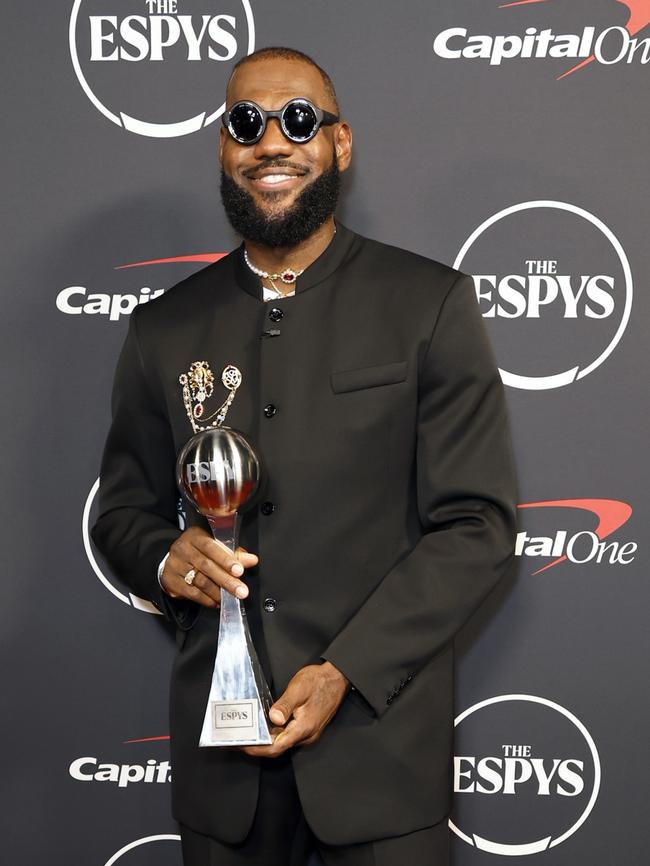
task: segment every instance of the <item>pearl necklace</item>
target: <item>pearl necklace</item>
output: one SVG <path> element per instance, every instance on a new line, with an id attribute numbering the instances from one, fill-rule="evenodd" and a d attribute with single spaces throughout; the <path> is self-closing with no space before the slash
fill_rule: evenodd
<path id="1" fill-rule="evenodd" d="M 274 282 L 279 280 L 288 285 L 295 283 L 297 278 L 304 273 L 304 268 L 297 271 L 291 268 L 286 268 L 283 272 L 271 274 L 258 268 L 250 261 L 246 248 L 244 246 L 244 258 L 248 267 L 254 274 L 263 279 L 268 279 L 273 289 L 278 297 L 284 297 L 283 293 L 278 290 Z M 336 226 L 334 229 L 333 236 L 336 234 Z"/>
<path id="2" fill-rule="evenodd" d="M 244 257 L 247 265 L 252 272 L 261 278 L 268 279 L 277 295 L 281 295 L 275 285 L 275 281 L 279 280 L 288 285 L 295 283 L 296 279 L 306 270 L 302 269 L 297 271 L 291 268 L 286 268 L 280 273 L 271 274 L 256 267 L 250 260 L 246 249 L 244 249 Z"/>

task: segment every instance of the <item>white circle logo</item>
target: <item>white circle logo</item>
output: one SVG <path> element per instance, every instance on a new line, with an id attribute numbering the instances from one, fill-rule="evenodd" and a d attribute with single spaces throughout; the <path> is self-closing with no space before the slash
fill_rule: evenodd
<path id="1" fill-rule="evenodd" d="M 91 512 L 100 484 L 99 477 L 93 485 L 87 498 L 84 506 L 82 518 L 82 534 L 85 551 L 90 564 L 94 572 L 106 589 L 115 597 L 125 604 L 145 612 L 160 615 L 161 613 L 152 603 L 129 592 L 128 595 L 118 589 L 104 573 L 98 562 L 92 543 L 89 530 Z"/>
<path id="2" fill-rule="evenodd" d="M 620 341 L 629 321 L 633 296 L 633 284 L 630 265 L 622 245 L 612 231 L 598 218 L 584 209 L 565 202 L 540 200 L 520 203 L 496 213 L 476 228 L 462 246 L 453 266 L 473 275 L 478 302 L 491 335 L 503 381 L 508 386 L 529 390 L 541 390 L 562 387 L 583 378 L 596 369 L 610 356 Z"/>
<path id="3" fill-rule="evenodd" d="M 522 856 L 541 852 L 560 845 L 583 825 L 593 808 L 599 792 L 601 776 L 600 760 L 594 741 L 586 727 L 576 716 L 560 705 L 544 698 L 525 694 L 513 694 L 494 697 L 475 704 L 455 719 L 456 737 L 454 764 L 454 810 L 448 826 L 460 839 L 477 849 L 504 856 Z"/>
<path id="4" fill-rule="evenodd" d="M 255 47 L 255 28 L 250 0 L 112 0 L 74 0 L 69 25 L 69 50 L 75 74 L 85 94 L 98 111 L 119 127 L 140 135 L 163 138 L 187 135 L 210 125 L 224 113 L 225 103 L 221 99 L 230 70 L 236 61 L 253 52 Z"/>
<path id="5" fill-rule="evenodd" d="M 146 844 L 164 841 L 172 841 L 179 842 L 181 837 L 174 834 L 161 834 L 142 838 L 134 841 L 126 845 L 114 854 L 103 866 L 114 866 L 125 854 Z M 132 859 L 127 857 L 127 860 Z"/>

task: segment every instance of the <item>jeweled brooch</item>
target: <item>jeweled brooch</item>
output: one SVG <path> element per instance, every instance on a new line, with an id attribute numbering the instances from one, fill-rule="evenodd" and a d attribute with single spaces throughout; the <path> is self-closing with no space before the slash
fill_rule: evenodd
<path id="1" fill-rule="evenodd" d="M 211 415 L 206 415 L 206 401 L 212 397 L 214 390 L 214 376 L 207 361 L 194 361 L 187 372 L 179 375 L 179 382 L 182 387 L 183 400 L 186 412 L 194 433 L 222 425 L 226 417 L 229 408 L 234 399 L 235 393 L 242 380 L 242 375 L 239 369 L 233 365 L 227 365 L 222 372 L 221 381 L 229 392 L 228 397 Z M 203 421 L 204 427 L 197 422 Z"/>

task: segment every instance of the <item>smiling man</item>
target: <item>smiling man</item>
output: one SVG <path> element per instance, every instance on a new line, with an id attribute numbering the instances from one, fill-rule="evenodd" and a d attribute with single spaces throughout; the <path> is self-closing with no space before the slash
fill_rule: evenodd
<path id="1" fill-rule="evenodd" d="M 136 594 L 150 598 L 176 626 L 178 649 L 172 672 L 170 704 L 173 816 L 180 822 L 185 866 L 245 864 L 303 866 L 316 849 L 327 866 L 444 866 L 448 863 L 452 773 L 454 636 L 508 569 L 513 553 L 516 494 L 503 390 L 480 315 L 471 278 L 442 264 L 362 237 L 335 220 L 340 174 L 351 164 L 351 127 L 342 119 L 331 79 L 313 60 L 292 49 L 267 48 L 239 61 L 229 83 L 220 146 L 222 200 L 229 219 L 244 241 L 236 250 L 133 313 L 113 384 L 113 419 L 102 461 L 99 516 L 92 532 L 95 543 Z M 192 433 L 178 380 L 199 359 L 216 371 L 214 393 L 203 395 L 209 413 L 221 406 L 220 370 L 233 363 L 243 375 L 227 421 L 255 441 L 267 470 L 264 500 L 242 516 L 241 545 L 234 556 L 213 540 L 202 517 L 188 513 L 188 529 L 176 527 L 175 456 Z M 242 598 L 258 654 L 275 700 L 270 712 L 275 734 L 271 745 L 203 749 L 198 744 L 215 659 L 221 588 Z"/>
<path id="2" fill-rule="evenodd" d="M 260 264 L 267 273 L 280 275 L 277 280 L 262 279 L 277 294 L 277 284 L 287 269 L 294 273 L 310 265 L 328 246 L 335 232 L 334 213 L 339 193 L 340 173 L 348 168 L 351 157 L 351 132 L 348 124 L 338 119 L 338 106 L 333 86 L 328 76 L 316 66 L 301 60 L 292 51 L 270 53 L 266 50 L 248 57 L 237 66 L 228 85 L 227 105 L 220 145 L 222 201 L 231 224 L 246 241 L 247 260 Z M 294 285 L 285 279 L 280 293 L 293 293 Z M 259 112 L 274 110 L 280 115 L 272 119 Z"/>

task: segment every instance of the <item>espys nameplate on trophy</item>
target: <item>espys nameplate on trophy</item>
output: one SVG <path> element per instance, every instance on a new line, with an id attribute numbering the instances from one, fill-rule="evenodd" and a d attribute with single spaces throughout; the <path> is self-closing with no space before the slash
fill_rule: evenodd
<path id="1" fill-rule="evenodd" d="M 178 456 L 176 470 L 179 489 L 196 510 L 207 519 L 215 539 L 234 552 L 238 545 L 241 511 L 252 503 L 260 486 L 261 462 L 250 443 L 240 431 L 221 426 L 242 378 L 239 370 L 231 364 L 224 369 L 221 380 L 230 393 L 225 402 L 209 416 L 205 416 L 205 402 L 213 393 L 214 377 L 206 361 L 193 362 L 188 373 L 180 375 L 185 407 L 195 435 L 184 445 Z M 250 635 L 245 608 L 241 601 L 222 588 L 217 653 L 199 743 L 200 747 L 268 744 L 272 742 L 268 713 L 273 700 Z"/>

